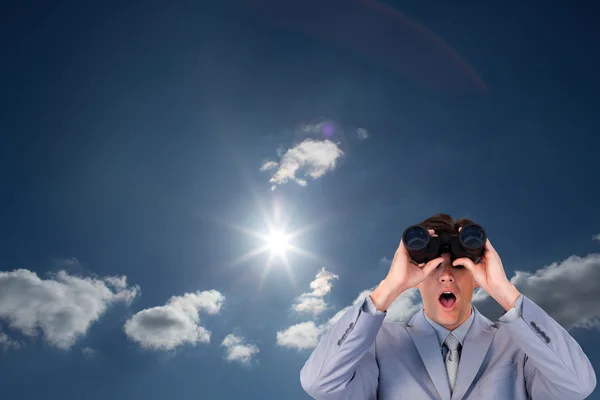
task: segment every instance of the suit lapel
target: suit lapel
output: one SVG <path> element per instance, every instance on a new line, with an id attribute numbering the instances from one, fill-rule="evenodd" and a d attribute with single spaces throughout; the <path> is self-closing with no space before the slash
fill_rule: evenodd
<path id="1" fill-rule="evenodd" d="M 479 370 L 493 338 L 497 330 L 488 319 L 482 315 L 473 307 L 475 314 L 473 322 L 465 338 L 458 369 L 457 378 L 454 390 L 452 394 L 452 399 L 461 399 L 469 388 L 475 376 Z"/>
<path id="2" fill-rule="evenodd" d="M 437 336 L 434 330 L 425 319 L 422 310 L 415 315 L 407 325 L 407 329 L 413 340 L 428 373 L 442 400 L 450 400 L 450 391 L 448 379 Z"/>

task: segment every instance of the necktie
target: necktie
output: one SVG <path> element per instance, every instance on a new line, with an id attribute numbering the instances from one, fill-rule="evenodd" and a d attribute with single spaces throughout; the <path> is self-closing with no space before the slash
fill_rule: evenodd
<path id="1" fill-rule="evenodd" d="M 445 360 L 445 364 L 451 390 L 453 392 L 457 375 L 459 360 L 459 351 L 458 353 L 459 342 L 457 338 L 451 333 L 447 337 L 444 343 L 449 350 L 446 355 Z"/>

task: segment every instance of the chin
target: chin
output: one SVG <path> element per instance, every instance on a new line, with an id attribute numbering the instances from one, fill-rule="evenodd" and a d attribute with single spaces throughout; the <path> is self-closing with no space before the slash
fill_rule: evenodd
<path id="1" fill-rule="evenodd" d="M 437 315 L 440 320 L 450 322 L 458 320 L 460 318 L 460 314 L 456 311 L 452 312 L 442 311 L 438 311 Z"/>
<path id="2" fill-rule="evenodd" d="M 445 328 L 450 331 L 452 331 L 456 329 L 460 324 L 460 318 L 454 317 L 456 318 L 448 317 L 450 316 L 445 316 L 436 321 L 437 323 Z"/>
<path id="3" fill-rule="evenodd" d="M 452 307 L 448 308 L 444 307 L 439 304 L 437 304 L 436 310 L 436 314 L 438 318 L 443 324 L 450 325 L 458 324 L 463 314 L 458 304 L 454 304 Z"/>

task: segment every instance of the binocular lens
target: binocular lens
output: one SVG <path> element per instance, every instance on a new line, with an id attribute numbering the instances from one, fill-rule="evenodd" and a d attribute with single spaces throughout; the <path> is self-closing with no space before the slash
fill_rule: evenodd
<path id="1" fill-rule="evenodd" d="M 486 239 L 486 235 L 482 228 L 476 225 L 470 225 L 463 228 L 460 232 L 460 240 L 462 244 L 465 248 L 472 249 L 478 249 L 483 247 L 485 243 Z"/>
<path id="2" fill-rule="evenodd" d="M 421 250 L 427 247 L 430 236 L 427 230 L 426 230 L 421 227 L 412 227 L 407 229 L 403 237 L 404 243 L 407 249 L 416 251 L 417 250 Z"/>

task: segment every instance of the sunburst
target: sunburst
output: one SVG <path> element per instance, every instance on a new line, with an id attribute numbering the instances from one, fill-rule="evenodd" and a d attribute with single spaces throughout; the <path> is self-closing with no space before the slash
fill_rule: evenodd
<path id="1" fill-rule="evenodd" d="M 322 220 L 318 223 L 308 224 L 299 229 L 289 231 L 288 226 L 290 217 L 284 218 L 281 206 L 275 203 L 271 212 L 267 213 L 263 207 L 259 207 L 262 211 L 264 222 L 264 230 L 260 231 L 237 225 L 222 220 L 219 222 L 232 229 L 258 239 L 259 243 L 257 247 L 238 257 L 228 264 L 229 266 L 244 264 L 253 259 L 266 254 L 267 258 L 260 280 L 260 284 L 259 288 L 260 290 L 266 277 L 274 266 L 285 268 L 287 274 L 291 282 L 294 283 L 294 279 L 292 269 L 289 258 L 290 253 L 294 253 L 321 263 L 325 263 L 325 261 L 311 252 L 301 248 L 295 243 L 296 239 L 305 234 L 312 231 L 326 221 Z"/>

